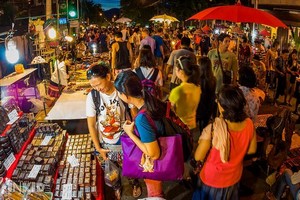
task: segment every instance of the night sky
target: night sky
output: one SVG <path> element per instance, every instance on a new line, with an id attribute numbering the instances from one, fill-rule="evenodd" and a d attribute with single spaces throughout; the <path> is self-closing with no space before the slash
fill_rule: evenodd
<path id="1" fill-rule="evenodd" d="M 119 8 L 120 6 L 120 0 L 93 0 L 94 2 L 94 3 L 98 4 L 102 4 L 101 5 L 104 10 L 108 10 L 112 8 Z"/>

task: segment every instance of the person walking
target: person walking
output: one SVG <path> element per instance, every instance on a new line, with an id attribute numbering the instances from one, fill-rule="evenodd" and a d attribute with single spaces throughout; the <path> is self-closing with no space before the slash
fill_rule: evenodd
<path id="1" fill-rule="evenodd" d="M 115 43 L 112 44 L 112 58 L 111 67 L 113 74 L 113 76 L 115 76 L 120 72 L 126 70 L 131 70 L 131 64 L 133 57 L 132 49 L 130 43 L 122 40 L 122 33 L 120 32 L 116 32 L 115 35 Z"/>
<path id="2" fill-rule="evenodd" d="M 205 127 L 206 127 L 213 116 L 216 112 L 216 105 L 215 101 L 216 95 L 215 96 L 216 84 L 216 79 L 213 74 L 212 69 L 211 62 L 209 58 L 207 57 L 203 57 L 198 60 L 200 71 L 200 80 L 201 94 L 200 101 L 198 105 L 196 116 L 197 121 L 199 124 L 200 132 L 200 134 Z"/>
<path id="3" fill-rule="evenodd" d="M 190 60 L 195 64 L 197 63 L 196 58 L 196 57 L 193 51 L 190 47 L 190 42 L 191 42 L 189 38 L 183 37 L 181 40 L 181 48 L 177 50 L 173 50 L 167 63 L 167 65 L 166 74 L 168 75 L 170 70 L 172 70 L 172 75 L 170 83 L 170 91 L 174 88 L 180 84 L 180 80 L 178 78 L 176 74 L 176 67 L 178 63 L 177 60 L 180 56 L 186 56 L 190 57 Z"/>
<path id="4" fill-rule="evenodd" d="M 155 41 L 156 46 L 155 47 L 154 54 L 156 61 L 157 67 L 162 71 L 164 71 L 163 66 L 163 61 L 165 57 L 163 45 L 164 45 L 164 42 L 162 37 L 163 35 L 163 30 L 162 28 L 158 28 L 156 32 L 152 37 Z"/>
<path id="5" fill-rule="evenodd" d="M 146 28 L 142 30 L 142 37 L 143 39 L 141 40 L 140 47 L 139 46 L 140 50 L 144 45 L 149 45 L 151 47 L 151 51 L 154 56 L 154 53 L 156 45 L 155 41 L 151 36 L 150 38 L 150 33 L 148 29 L 147 30 Z"/>
<path id="6" fill-rule="evenodd" d="M 186 56 L 182 56 L 177 59 L 178 63 L 175 68 L 176 72 L 176 76 L 181 80 L 181 84 L 175 88 L 170 92 L 169 100 L 171 103 L 173 109 L 179 118 L 188 126 L 191 132 L 193 138 L 194 146 L 195 149 L 200 133 L 196 121 L 196 113 L 198 105 L 200 101 L 201 94 L 200 81 L 200 70 L 199 66 L 195 64 L 191 57 Z"/>
<path id="7" fill-rule="evenodd" d="M 214 76 L 215 76 L 217 81 L 216 88 L 216 93 L 218 93 L 223 84 L 236 84 L 237 78 L 237 60 L 236 55 L 228 50 L 229 46 L 231 40 L 229 35 L 224 33 L 222 33 L 217 37 L 218 43 L 218 47 L 215 49 L 210 50 L 208 53 L 208 57 L 211 60 L 213 69 Z"/>
<path id="8" fill-rule="evenodd" d="M 248 118 L 244 110 L 246 103 L 246 101 L 242 92 L 237 86 L 229 85 L 224 85 L 220 90 L 217 97 L 217 101 L 220 117 L 214 119 L 214 122 L 208 125 L 203 131 L 200 137 L 196 151 L 194 156 L 195 160 L 204 163 L 203 167 L 199 175 L 200 178 L 198 187 L 193 195 L 193 200 L 212 200 L 216 199 L 221 200 L 229 199 L 234 200 L 239 200 L 238 189 L 239 181 L 240 181 L 243 169 L 243 159 L 246 154 L 251 154 L 256 152 L 256 134 L 252 120 Z"/>

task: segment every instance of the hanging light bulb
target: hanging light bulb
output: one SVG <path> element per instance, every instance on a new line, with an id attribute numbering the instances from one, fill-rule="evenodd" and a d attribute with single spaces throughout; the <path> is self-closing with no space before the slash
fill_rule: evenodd
<path id="1" fill-rule="evenodd" d="M 16 42 L 11 39 L 9 39 L 6 46 L 6 50 L 5 55 L 7 60 L 10 64 L 14 64 L 18 62 L 20 55 L 19 57 L 19 53 L 16 47 Z"/>
<path id="2" fill-rule="evenodd" d="M 55 39 L 56 37 L 56 31 L 52 26 L 48 31 L 48 35 L 50 39 Z"/>

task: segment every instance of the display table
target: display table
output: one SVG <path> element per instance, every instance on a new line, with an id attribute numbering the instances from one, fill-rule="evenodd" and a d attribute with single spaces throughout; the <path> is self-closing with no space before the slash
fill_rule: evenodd
<path id="1" fill-rule="evenodd" d="M 9 86 L 20 80 L 29 75 L 36 70 L 38 69 L 34 68 L 31 68 L 29 69 L 25 69 L 25 71 L 24 72 L 19 74 L 13 73 L 5 77 L 0 80 L 0 87 Z"/>
<path id="2" fill-rule="evenodd" d="M 57 101 L 48 114 L 45 119 L 48 120 L 71 120 L 82 119 L 86 119 L 86 105 L 85 107 L 86 101 L 87 95 L 86 95 L 84 90 L 80 90 L 73 93 L 68 93 L 62 92 L 61 96 L 59 97 Z"/>

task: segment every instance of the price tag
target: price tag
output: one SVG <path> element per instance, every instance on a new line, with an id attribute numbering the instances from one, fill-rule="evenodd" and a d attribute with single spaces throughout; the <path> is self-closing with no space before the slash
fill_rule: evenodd
<path id="1" fill-rule="evenodd" d="M 67 161 L 70 163 L 71 167 L 75 167 L 79 166 L 79 162 L 77 158 L 73 155 L 69 156 L 68 155 Z"/>
<path id="2" fill-rule="evenodd" d="M 9 169 L 12 164 L 16 159 L 13 153 L 11 153 L 4 162 L 4 166 L 6 169 L 7 171 Z"/>
<path id="3" fill-rule="evenodd" d="M 62 200 L 72 200 L 72 184 L 63 184 L 62 196 Z"/>
<path id="4" fill-rule="evenodd" d="M 42 165 L 34 165 L 28 176 L 28 178 L 36 179 L 34 178 L 36 178 L 38 174 L 41 169 Z"/>
<path id="5" fill-rule="evenodd" d="M 49 145 L 48 144 L 52 138 L 52 136 L 46 136 L 43 140 L 40 145 L 43 146 Z"/>
<path id="6" fill-rule="evenodd" d="M 10 121 L 6 124 L 12 124 L 17 120 L 19 116 L 18 115 L 18 111 L 17 113 L 16 109 L 15 109 L 9 113 L 8 116 L 8 117 Z"/>

